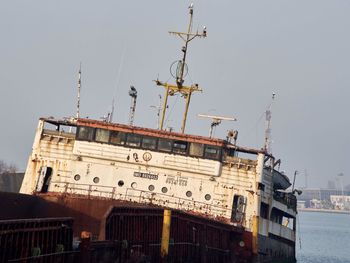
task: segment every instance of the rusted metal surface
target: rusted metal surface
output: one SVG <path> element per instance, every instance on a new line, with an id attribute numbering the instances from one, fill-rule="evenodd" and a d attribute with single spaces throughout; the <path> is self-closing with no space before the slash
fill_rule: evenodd
<path id="1" fill-rule="evenodd" d="M 9 220 L 0 220 L 0 262 L 7 262 L 7 260 L 24 258 L 32 256 L 40 256 L 38 255 L 53 253 L 59 251 L 70 251 L 72 248 L 73 228 L 72 230 L 73 218 L 44 218 L 42 219 L 31 219 Z"/>
<path id="2" fill-rule="evenodd" d="M 17 262 L 92 262 L 112 262 L 116 260 L 120 262 L 162 262 L 160 256 L 160 247 L 162 227 L 163 208 L 150 206 L 129 202 L 123 202 L 111 199 L 71 195 L 66 194 L 62 195 L 43 194 L 39 196 L 33 196 L 17 194 L 0 193 L 0 197 L 4 202 L 4 209 L 0 209 L 0 219 L 17 218 L 31 218 L 26 220 L 5 220 L 7 227 L 0 227 L 0 262 L 6 262 L 3 258 L 10 259 L 13 253 L 19 253 L 12 257 Z M 251 262 L 254 257 L 252 253 L 252 234 L 238 227 L 220 221 L 189 213 L 173 210 L 170 237 L 169 257 L 166 262 L 230 262 L 234 263 Z M 70 252 L 73 236 L 78 236 L 84 230 L 92 233 L 92 240 L 88 239 L 82 242 L 78 252 Z M 58 218 L 52 219 L 32 219 L 36 216 L 68 216 L 74 218 L 74 225 L 71 219 Z M 27 249 L 40 246 L 40 257 L 32 258 L 32 250 Z M 267 256 L 272 259 L 276 255 L 280 256 L 277 245 L 275 250 Z M 58 244 L 63 244 L 64 251 L 56 254 L 56 249 Z M 23 247 L 25 252 L 18 252 L 17 247 Z M 262 256 L 259 262 L 265 262 Z"/>
<path id="3" fill-rule="evenodd" d="M 235 252 L 233 249 L 242 238 L 242 229 L 222 223 L 188 214 L 178 211 L 172 211 L 172 221 L 170 233 L 170 241 L 169 256 L 168 260 L 177 260 L 172 262 L 187 262 L 188 259 L 192 262 L 235 262 Z M 107 240 L 116 240 L 125 243 L 125 246 L 132 247 L 134 252 L 149 258 L 150 262 L 160 262 L 160 243 L 162 231 L 163 210 L 159 208 L 132 208 L 114 207 L 106 219 L 105 236 Z"/>
<path id="4" fill-rule="evenodd" d="M 74 235 L 79 236 L 82 231 L 90 231 L 94 240 L 104 240 L 105 238 L 103 231 L 101 231 L 101 227 L 103 227 L 105 220 L 104 220 L 110 212 L 113 207 L 123 208 L 132 208 L 141 210 L 153 208 L 159 210 L 159 214 L 164 210 L 161 207 L 149 204 L 142 204 L 134 202 L 131 202 L 109 198 L 105 198 L 94 196 L 79 195 L 75 194 L 45 193 L 47 194 L 38 194 L 37 197 L 49 203 L 60 206 L 56 209 L 60 210 L 61 215 L 72 217 L 75 219 L 74 230 Z M 198 218 L 198 220 L 206 220 L 219 223 L 225 225 L 226 221 L 222 218 L 213 218 L 208 215 L 192 212 L 190 211 L 185 214 L 194 218 Z M 55 214 L 55 211 L 51 211 L 50 214 Z M 228 225 L 230 227 L 234 227 L 229 225 Z"/>

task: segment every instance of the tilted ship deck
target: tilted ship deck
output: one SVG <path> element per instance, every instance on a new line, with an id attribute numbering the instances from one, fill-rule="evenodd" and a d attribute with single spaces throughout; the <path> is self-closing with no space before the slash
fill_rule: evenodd
<path id="1" fill-rule="evenodd" d="M 81 262 L 269 262 L 276 260 L 295 261 L 296 201 L 295 193 L 284 191 L 291 185 L 288 178 L 278 170 L 281 162 L 265 149 L 258 150 L 238 146 L 228 137 L 224 140 L 184 133 L 188 108 L 192 92 L 199 90 L 198 85 L 183 86 L 187 43 L 195 37 L 206 37 L 206 29 L 201 33 L 191 33 L 193 6 L 190 6 L 190 25 L 187 33 L 172 32 L 182 37 L 185 42 L 183 59 L 179 63 L 174 86 L 157 80 L 156 84 L 165 87 L 165 97 L 160 129 L 152 129 L 89 119 L 75 118 L 64 120 L 41 118 L 37 127 L 33 147 L 19 195 L 1 194 L 2 200 L 6 200 L 6 205 L 0 216 L 0 262 L 30 262 L 33 258 L 42 262 L 72 262 L 78 258 Z M 181 133 L 162 130 L 168 96 L 180 92 L 186 98 L 186 108 Z"/>

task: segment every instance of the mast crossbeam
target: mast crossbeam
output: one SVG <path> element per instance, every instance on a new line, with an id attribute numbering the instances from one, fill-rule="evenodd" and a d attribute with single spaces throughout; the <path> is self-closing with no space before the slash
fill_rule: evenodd
<path id="1" fill-rule="evenodd" d="M 176 73 L 176 84 L 171 84 L 157 80 L 155 80 L 156 85 L 165 87 L 165 93 L 161 119 L 159 127 L 162 131 L 166 112 L 168 96 L 172 96 L 176 93 L 180 93 L 186 99 L 185 106 L 185 110 L 181 127 L 181 132 L 184 133 L 185 129 L 188 111 L 192 93 L 196 91 L 202 91 L 198 84 L 194 84 L 190 86 L 183 86 L 184 79 L 186 62 L 186 57 L 188 49 L 188 45 L 190 41 L 197 37 L 206 37 L 207 35 L 206 27 L 203 27 L 203 31 L 200 33 L 197 31 L 194 33 L 191 32 L 192 28 L 193 16 L 193 3 L 189 7 L 190 20 L 189 23 L 187 33 L 174 31 L 169 31 L 169 33 L 179 36 L 186 44 L 182 47 L 183 56 L 182 60 L 178 63 L 179 70 L 177 75 Z"/>
<path id="2" fill-rule="evenodd" d="M 158 80 L 155 80 L 156 85 L 165 87 L 168 91 L 169 92 L 170 90 L 170 94 L 168 95 L 173 95 L 176 93 L 180 93 L 183 95 L 188 95 L 188 94 L 193 92 L 198 91 L 202 92 L 202 89 L 197 85 L 199 84 L 194 84 L 190 86 L 180 86 L 172 84 L 164 83 Z"/>

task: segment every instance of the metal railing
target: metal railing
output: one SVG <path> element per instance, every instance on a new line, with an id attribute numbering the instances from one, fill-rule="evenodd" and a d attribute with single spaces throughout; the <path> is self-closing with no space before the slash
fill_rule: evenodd
<path id="1" fill-rule="evenodd" d="M 23 258 L 13 259 L 6 261 L 9 263 L 53 263 L 51 262 L 60 263 L 72 263 L 77 262 L 78 257 L 79 255 L 79 251 L 67 251 L 65 252 L 53 253 Z"/>
<path id="2" fill-rule="evenodd" d="M 59 188 L 58 192 L 88 196 L 88 197 L 93 196 L 97 197 L 115 199 L 123 201 L 130 201 L 140 203 L 144 203 L 162 206 L 182 210 L 197 210 L 210 215 L 217 216 L 230 216 L 232 210 L 221 206 L 206 203 L 173 196 L 161 193 L 154 193 L 147 191 L 130 188 L 126 188 L 125 194 L 121 193 L 117 193 L 117 187 L 98 185 L 83 184 L 75 183 L 52 181 L 51 183 L 54 187 Z"/>
<path id="3" fill-rule="evenodd" d="M 273 195 L 274 200 L 281 202 L 281 203 L 286 205 L 287 207 L 292 209 L 296 211 L 297 205 L 297 199 L 295 195 L 291 193 L 287 193 L 278 191 L 275 191 Z"/>

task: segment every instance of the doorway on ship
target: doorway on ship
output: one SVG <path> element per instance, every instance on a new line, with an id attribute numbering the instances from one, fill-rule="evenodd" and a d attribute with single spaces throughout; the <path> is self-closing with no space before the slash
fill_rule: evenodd
<path id="1" fill-rule="evenodd" d="M 45 167 L 41 167 L 40 173 L 37 185 L 37 192 L 44 193 L 46 193 L 48 190 L 51 179 L 52 173 L 52 169 L 53 168 L 44 166 Z"/>

